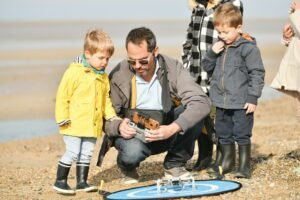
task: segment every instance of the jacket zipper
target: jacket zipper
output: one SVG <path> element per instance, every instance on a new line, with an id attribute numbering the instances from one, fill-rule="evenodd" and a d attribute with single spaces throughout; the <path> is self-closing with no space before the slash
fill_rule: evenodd
<path id="1" fill-rule="evenodd" d="M 226 96 L 227 96 L 224 85 L 224 80 L 225 74 L 224 76 L 225 72 L 225 62 L 227 53 L 228 47 L 225 47 L 224 58 L 223 57 L 222 70 L 221 85 L 222 85 L 224 93 L 223 103 L 223 107 L 225 108 Z"/>

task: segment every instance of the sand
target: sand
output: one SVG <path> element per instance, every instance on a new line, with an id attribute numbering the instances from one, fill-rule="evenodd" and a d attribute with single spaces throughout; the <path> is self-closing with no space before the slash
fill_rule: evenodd
<path id="1" fill-rule="evenodd" d="M 266 101 L 260 101 L 255 116 L 255 123 L 253 131 L 252 162 L 252 179 L 235 179 L 229 174 L 225 179 L 238 181 L 243 184 L 242 189 L 232 193 L 209 197 L 204 197 L 200 199 L 300 199 L 300 174 L 299 170 L 300 164 L 300 123 L 295 116 L 294 100 L 290 97 L 284 95 L 279 98 Z M 0 199 L 95 199 L 102 199 L 102 196 L 96 193 L 78 193 L 74 196 L 64 196 L 56 193 L 52 188 L 56 174 L 57 163 L 64 150 L 64 146 L 61 135 L 54 133 L 53 135 L 24 140 L 4 142 L 0 143 Z M 53 116 L 56 87 L 65 68 L 54 68 L 46 71 L 40 68 L 27 66 L 27 73 L 17 73 L 21 71 L 15 69 L 5 68 L 5 75 L 2 74 L 0 81 L 2 85 L 11 81 L 24 82 L 25 91 L 21 90 L 18 94 L 12 94 L 8 91 L 0 96 L 0 119 L 48 118 Z M 130 187 L 151 184 L 163 175 L 162 161 L 164 154 L 153 156 L 144 161 L 138 170 L 141 176 L 141 182 L 127 187 L 120 182 L 121 175 L 116 165 L 116 151 L 112 148 L 107 155 L 101 168 L 94 166 L 101 142 L 101 138 L 97 143 L 97 147 L 92 160 L 89 178 L 90 183 L 98 185 L 101 180 L 105 180 L 103 190 L 110 192 Z M 278 68 L 280 60 L 285 49 L 279 45 L 261 47 L 261 49 L 266 69 L 266 85 L 270 84 Z M 39 82 L 48 81 L 47 90 L 30 89 L 26 91 L 26 83 L 33 80 Z M 179 58 L 180 53 L 178 49 L 164 47 L 160 51 Z M 52 51 L 54 52 L 40 52 L 38 56 L 53 58 L 63 52 Z M 75 186 L 75 168 L 72 166 L 68 183 L 73 187 Z M 197 179 L 210 179 L 204 171 L 193 173 Z M 197 148 L 195 154 L 189 165 L 193 165 L 197 157 Z M 64 53 L 71 56 L 78 50 L 71 50 Z M 27 52 L 31 59 L 35 58 L 34 52 Z M 9 59 L 11 55 L 2 55 L 0 59 Z M 120 50 L 116 55 L 124 55 L 124 51 Z M 25 55 L 20 55 L 16 60 Z"/>

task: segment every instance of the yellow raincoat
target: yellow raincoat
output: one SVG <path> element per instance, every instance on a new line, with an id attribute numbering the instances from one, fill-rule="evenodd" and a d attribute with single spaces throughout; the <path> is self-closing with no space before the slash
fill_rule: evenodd
<path id="1" fill-rule="evenodd" d="M 95 74 L 92 69 L 85 67 L 80 63 L 72 63 L 66 71 L 59 86 L 56 99 L 56 108 L 55 112 L 56 122 L 59 123 L 65 120 L 69 120 L 72 122 L 68 125 L 59 127 L 61 134 L 82 137 L 98 137 L 102 135 L 103 117 L 107 120 L 115 116 L 116 116 L 111 100 L 109 97 L 109 89 L 110 91 L 109 80 L 107 74 Z"/>

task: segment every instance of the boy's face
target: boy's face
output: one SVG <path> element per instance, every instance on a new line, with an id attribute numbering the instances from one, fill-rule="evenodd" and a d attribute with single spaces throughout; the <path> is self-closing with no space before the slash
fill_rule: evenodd
<path id="1" fill-rule="evenodd" d="M 238 25 L 238 27 L 230 27 L 227 25 L 219 25 L 214 28 L 218 31 L 218 37 L 227 45 L 228 45 L 232 44 L 240 38 L 240 33 L 242 32 L 241 27 L 242 29 L 242 25 Z"/>
<path id="2" fill-rule="evenodd" d="M 110 58 L 110 54 L 106 51 L 97 52 L 93 54 L 91 54 L 87 49 L 85 52 L 85 57 L 87 62 L 96 69 L 99 70 L 104 69 L 108 64 Z"/>

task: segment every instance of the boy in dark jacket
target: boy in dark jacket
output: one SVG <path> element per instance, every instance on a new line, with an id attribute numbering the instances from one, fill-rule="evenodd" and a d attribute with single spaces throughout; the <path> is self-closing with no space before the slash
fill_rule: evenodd
<path id="1" fill-rule="evenodd" d="M 188 5 L 192 11 L 191 20 L 188 26 L 186 36 L 186 40 L 183 44 L 183 50 L 182 59 L 184 68 L 189 69 L 191 75 L 195 81 L 200 84 L 205 93 L 209 94 L 210 81 L 211 77 L 204 71 L 201 62 L 210 47 L 218 40 L 218 34 L 213 25 L 214 12 L 218 6 L 227 2 L 231 2 L 243 12 L 243 5 L 241 0 L 188 0 Z M 204 121 L 204 127 L 199 135 L 197 139 L 198 149 L 198 157 L 197 161 L 193 167 L 193 170 L 202 170 L 208 167 L 208 171 L 211 167 L 210 164 L 213 166 L 219 166 L 221 155 L 219 146 L 217 146 L 215 162 L 212 164 L 213 142 L 211 139 L 211 134 L 215 132 L 213 122 L 215 115 L 215 107 L 212 107 L 210 114 Z"/>
<path id="2" fill-rule="evenodd" d="M 260 52 L 252 38 L 245 38 L 242 34 L 242 16 L 238 8 L 230 3 L 225 3 L 216 10 L 214 18 L 214 24 L 215 28 L 218 32 L 220 41 L 216 42 L 208 52 L 202 62 L 205 71 L 212 75 L 211 87 L 210 92 L 210 97 L 214 106 L 216 106 L 216 119 L 215 126 L 221 149 L 222 159 L 221 163 L 223 174 L 233 171 L 235 166 L 235 142 L 237 142 L 239 149 L 239 166 L 235 176 L 238 178 L 250 178 L 251 174 L 250 166 L 251 148 L 251 140 L 253 124 L 253 114 L 257 105 L 257 100 L 261 95 L 264 84 L 264 78 L 265 72 L 261 57 Z"/>

